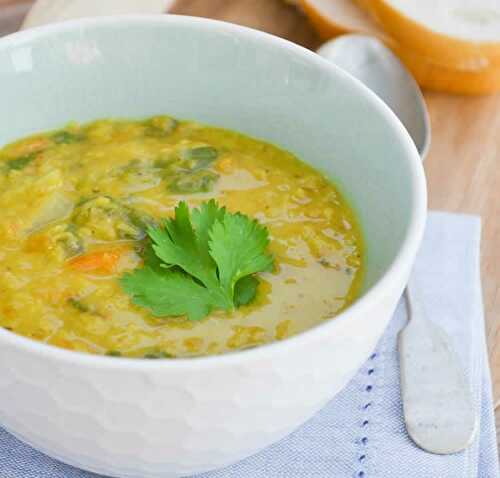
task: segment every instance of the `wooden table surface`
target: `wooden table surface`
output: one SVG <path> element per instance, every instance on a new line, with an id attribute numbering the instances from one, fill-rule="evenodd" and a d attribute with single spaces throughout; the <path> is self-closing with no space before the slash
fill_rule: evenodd
<path id="1" fill-rule="evenodd" d="M 425 164 L 429 190 L 429 208 L 475 214 L 482 216 L 482 278 L 490 363 L 493 376 L 498 435 L 500 435 L 500 95 L 485 97 L 462 97 L 430 92 L 424 92 L 430 110 L 433 132 L 432 146 Z M 285 5 L 282 0 L 177 0 L 172 12 L 214 18 L 232 22 L 266 31 L 288 39 L 314 50 L 321 42 L 304 17 L 293 7 Z M 0 9 L 22 11 L 31 0 L 0 0 Z M 18 20 L 13 16 L 10 27 L 13 31 L 18 25 Z"/>

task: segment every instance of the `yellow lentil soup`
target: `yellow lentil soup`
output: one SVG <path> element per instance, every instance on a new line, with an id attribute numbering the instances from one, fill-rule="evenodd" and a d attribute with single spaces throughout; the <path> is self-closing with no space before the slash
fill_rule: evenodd
<path id="1" fill-rule="evenodd" d="M 0 325 L 16 333 L 63 348 L 91 353 L 133 357 L 177 357 L 216 354 L 279 340 L 298 333 L 336 315 L 357 297 L 362 274 L 362 239 L 351 210 L 330 181 L 291 154 L 272 145 L 234 132 L 162 116 L 141 121 L 101 120 L 86 125 L 70 124 L 65 129 L 26 138 L 0 149 Z M 202 320 L 193 321 L 183 317 L 158 317 L 132 301 L 119 282 L 121 276 L 141 266 L 146 227 L 172 215 L 179 201 L 185 201 L 193 208 L 212 198 L 229 211 L 251 216 L 269 230 L 269 250 L 274 256 L 274 270 L 260 274 L 255 300 L 232 311 L 213 311 Z"/>

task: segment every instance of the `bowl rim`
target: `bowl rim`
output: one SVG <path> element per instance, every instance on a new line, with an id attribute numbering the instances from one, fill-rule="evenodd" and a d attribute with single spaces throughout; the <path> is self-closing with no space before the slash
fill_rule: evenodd
<path id="1" fill-rule="evenodd" d="M 369 101 L 371 106 L 380 112 L 389 126 L 400 136 L 405 150 L 411 177 L 411 207 L 409 225 L 398 252 L 377 282 L 332 320 L 327 320 L 289 338 L 260 345 L 256 347 L 215 355 L 177 358 L 172 360 L 150 360 L 122 357 L 118 358 L 69 350 L 34 340 L 0 328 L 0 341 L 41 357 L 83 366 L 111 369 L 127 369 L 145 371 L 158 369 L 169 370 L 230 366 L 242 361 L 261 360 L 279 353 L 287 353 L 297 345 L 312 342 L 322 335 L 333 333 L 340 323 L 350 319 L 350 315 L 369 313 L 371 307 L 383 294 L 384 289 L 401 278 L 405 279 L 405 265 L 412 264 L 424 231 L 427 208 L 427 192 L 425 176 L 419 155 L 408 133 L 400 121 L 384 102 L 356 78 L 314 52 L 290 41 L 265 32 L 223 21 L 197 17 L 171 14 L 165 15 L 147 15 L 135 14 L 80 19 L 45 25 L 14 33 L 0 38 L 0 51 L 13 45 L 34 41 L 38 38 L 68 31 L 83 30 L 87 27 L 119 26 L 125 29 L 129 26 L 167 25 L 172 24 L 209 30 L 215 30 L 255 39 L 259 46 L 266 43 L 288 50 L 292 54 L 317 65 L 343 81 L 351 83 L 352 88 Z"/>

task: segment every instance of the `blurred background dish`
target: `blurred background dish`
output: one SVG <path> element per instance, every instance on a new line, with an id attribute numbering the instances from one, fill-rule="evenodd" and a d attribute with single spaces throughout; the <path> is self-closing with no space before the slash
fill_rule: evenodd
<path id="1" fill-rule="evenodd" d="M 409 18 L 406 14 L 382 1 L 326 0 L 300 0 L 300 4 L 314 26 L 323 39 L 328 39 L 343 33 L 362 33 L 374 36 L 382 40 L 405 64 L 422 87 L 433 90 L 461 94 L 486 94 L 500 91 L 500 9 L 488 11 L 480 5 L 489 2 L 482 0 L 469 10 L 453 9 L 450 2 L 443 0 L 435 6 L 436 11 L 442 10 L 451 18 L 469 18 L 469 21 L 457 22 L 456 28 L 460 33 L 453 36 L 430 30 L 422 19 Z M 487 40 L 477 40 L 478 31 L 477 24 L 490 25 L 491 33 Z M 447 25 L 446 21 L 441 17 L 441 25 Z M 462 12 L 461 16 L 455 12 Z M 497 36 L 493 33 L 498 30 Z"/>

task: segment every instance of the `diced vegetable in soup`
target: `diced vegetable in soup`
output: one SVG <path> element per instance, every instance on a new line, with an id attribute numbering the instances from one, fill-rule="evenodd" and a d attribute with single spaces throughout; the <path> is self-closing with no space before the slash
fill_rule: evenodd
<path id="1" fill-rule="evenodd" d="M 101 120 L 86 125 L 70 124 L 64 129 L 23 139 L 0 149 L 0 325 L 11 331 L 58 347 L 114 357 L 136 357 L 156 359 L 214 354 L 257 346 L 294 335 L 335 316 L 357 298 L 363 270 L 363 252 L 361 235 L 352 211 L 330 181 L 288 152 L 266 143 L 231 131 L 161 116 L 141 121 Z"/>

